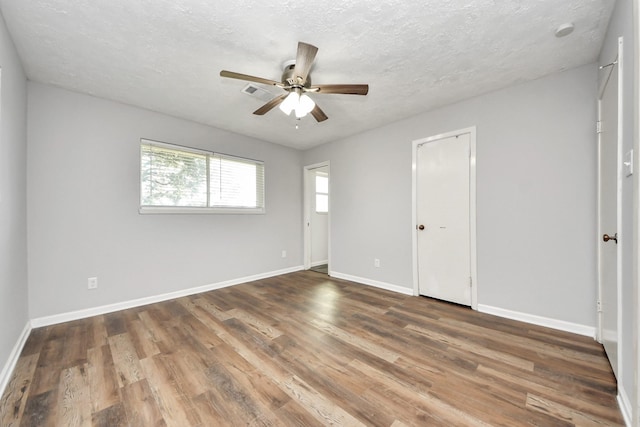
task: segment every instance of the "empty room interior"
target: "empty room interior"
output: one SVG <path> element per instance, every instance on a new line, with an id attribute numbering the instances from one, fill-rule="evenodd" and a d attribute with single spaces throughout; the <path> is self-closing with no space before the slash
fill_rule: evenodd
<path id="1" fill-rule="evenodd" d="M 265 2 L 0 0 L 0 426 L 214 426 L 218 425 L 479 426 L 640 426 L 639 288 L 638 284 L 640 183 L 638 179 L 640 4 L 637 0 L 433 1 Z"/>

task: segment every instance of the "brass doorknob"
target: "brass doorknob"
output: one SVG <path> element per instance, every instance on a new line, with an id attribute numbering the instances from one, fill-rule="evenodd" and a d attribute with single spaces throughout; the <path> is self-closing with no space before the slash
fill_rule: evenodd
<path id="1" fill-rule="evenodd" d="M 608 234 L 604 234 L 603 237 L 603 241 L 606 242 L 610 241 L 611 240 L 615 241 L 616 245 L 618 243 L 617 234 L 617 233 L 613 236 L 609 236 Z"/>
<path id="2" fill-rule="evenodd" d="M 424 230 L 425 226 L 424 228 L 424 224 L 423 226 L 422 224 L 418 226 L 419 231 L 420 230 Z"/>

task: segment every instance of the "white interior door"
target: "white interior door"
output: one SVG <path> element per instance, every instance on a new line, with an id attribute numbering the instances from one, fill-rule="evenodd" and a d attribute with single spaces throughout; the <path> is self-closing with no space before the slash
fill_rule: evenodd
<path id="1" fill-rule="evenodd" d="M 471 305 L 470 183 L 470 135 L 467 133 L 434 140 L 418 145 L 416 156 L 416 199 L 418 286 L 419 294 L 465 305 Z"/>
<path id="2" fill-rule="evenodd" d="M 600 339 L 605 349 L 614 373 L 618 378 L 619 342 L 619 272 L 618 249 L 619 211 L 621 180 L 619 144 L 619 69 L 620 51 L 617 63 L 603 69 L 599 101 L 599 120 L 600 124 L 599 141 L 599 189 L 598 193 L 599 219 L 599 276 L 600 322 Z"/>

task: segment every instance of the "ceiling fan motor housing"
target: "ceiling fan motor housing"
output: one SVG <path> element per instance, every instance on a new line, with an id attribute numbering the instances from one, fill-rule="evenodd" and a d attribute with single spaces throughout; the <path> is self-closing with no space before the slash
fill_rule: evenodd
<path id="1" fill-rule="evenodd" d="M 282 83 L 289 86 L 297 86 L 302 87 L 296 80 L 294 75 L 295 65 L 295 60 L 291 60 L 293 61 L 288 61 L 283 64 L 283 71 L 281 79 Z M 311 78 L 308 74 L 304 87 L 309 88 L 311 85 Z"/>

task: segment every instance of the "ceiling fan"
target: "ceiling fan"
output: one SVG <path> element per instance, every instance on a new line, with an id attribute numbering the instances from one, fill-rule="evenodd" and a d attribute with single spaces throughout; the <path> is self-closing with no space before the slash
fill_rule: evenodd
<path id="1" fill-rule="evenodd" d="M 330 84 L 312 85 L 309 73 L 318 50 L 315 46 L 299 41 L 296 60 L 285 62 L 281 82 L 225 70 L 220 71 L 220 76 L 275 86 L 287 92 L 276 97 L 252 113 L 258 115 L 263 115 L 277 106 L 288 116 L 294 110 L 297 118 L 303 117 L 310 112 L 317 122 L 321 122 L 329 118 L 320 108 L 306 93 L 334 94 L 367 95 L 368 91 L 368 84 Z"/>

